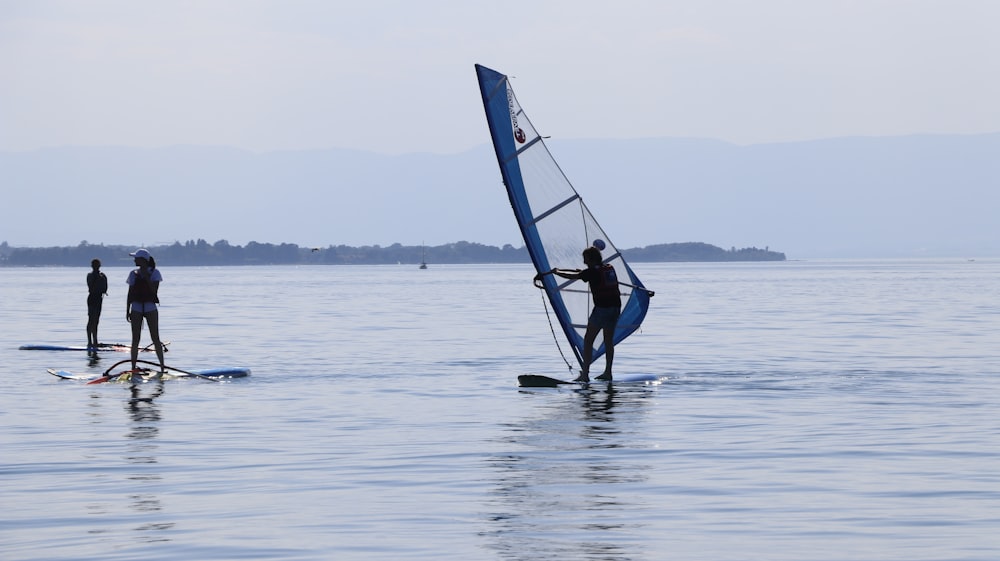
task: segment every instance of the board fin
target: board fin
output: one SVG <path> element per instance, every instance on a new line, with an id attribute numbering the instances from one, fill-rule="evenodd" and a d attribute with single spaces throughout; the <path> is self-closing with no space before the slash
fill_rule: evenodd
<path id="1" fill-rule="evenodd" d="M 518 376 L 518 382 L 520 387 L 557 387 L 560 385 L 572 384 L 575 382 L 571 382 L 540 375 L 526 374 Z"/>

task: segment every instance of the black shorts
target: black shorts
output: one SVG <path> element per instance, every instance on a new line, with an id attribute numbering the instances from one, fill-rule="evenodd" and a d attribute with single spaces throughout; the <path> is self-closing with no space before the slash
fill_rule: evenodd
<path id="1" fill-rule="evenodd" d="M 611 328 L 615 328 L 622 309 L 615 307 L 595 307 L 592 311 L 589 320 L 589 325 L 594 325 L 602 329 Z"/>
<path id="2" fill-rule="evenodd" d="M 103 299 L 102 295 L 99 294 L 95 295 L 89 295 L 87 301 L 88 311 L 88 315 L 93 316 L 101 314 L 102 309 Z"/>

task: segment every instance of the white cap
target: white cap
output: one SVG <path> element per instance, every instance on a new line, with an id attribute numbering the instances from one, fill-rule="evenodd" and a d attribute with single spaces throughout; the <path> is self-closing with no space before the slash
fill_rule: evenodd
<path id="1" fill-rule="evenodd" d="M 145 249 L 139 249 L 134 252 L 129 254 L 131 256 L 136 258 L 140 258 L 148 261 L 151 257 L 150 253 Z"/>

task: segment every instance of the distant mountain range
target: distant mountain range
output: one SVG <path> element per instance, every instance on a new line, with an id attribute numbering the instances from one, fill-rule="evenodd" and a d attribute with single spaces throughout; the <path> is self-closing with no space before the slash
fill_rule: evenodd
<path id="1" fill-rule="evenodd" d="M 462 238 L 493 246 L 522 245 L 491 148 L 485 144 L 470 151 L 448 155 L 425 154 L 385 155 L 342 149 L 256 153 L 232 148 L 179 146 L 152 149 L 63 147 L 22 152 L 0 152 L 0 182 L 4 187 L 0 209 L 0 239 L 15 247 L 72 246 L 79 244 L 165 245 L 196 238 L 242 245 L 255 240 L 282 240 L 302 246 L 443 245 Z M 979 257 L 1000 256 L 995 214 L 1000 204 L 1000 133 L 996 134 L 850 138 L 743 146 L 709 140 L 666 138 L 627 140 L 548 140 L 553 155 L 616 245 L 636 248 L 660 243 L 697 241 L 720 247 L 774 247 L 792 258 L 934 256 Z"/>

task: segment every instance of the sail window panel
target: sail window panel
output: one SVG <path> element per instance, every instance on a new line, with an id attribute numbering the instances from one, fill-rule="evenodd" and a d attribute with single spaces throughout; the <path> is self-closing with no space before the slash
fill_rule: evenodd
<path id="1" fill-rule="evenodd" d="M 581 199 L 581 207 L 580 230 L 579 234 L 585 242 L 587 246 L 593 244 L 594 240 L 600 239 L 604 242 L 606 247 L 602 251 L 602 255 L 607 263 L 608 258 L 616 254 L 617 252 L 613 245 L 587 208 Z"/>
<path id="2" fill-rule="evenodd" d="M 535 225 L 540 239 L 544 240 L 542 246 L 550 267 L 565 269 L 579 269 L 583 267 L 582 254 L 585 245 L 581 237 L 580 204 L 570 204 L 547 216 Z M 581 345 L 592 302 L 588 285 L 581 281 L 566 281 L 561 279 L 558 294 L 570 323 L 578 333 Z"/>
<path id="3" fill-rule="evenodd" d="M 550 266 L 560 268 L 568 268 L 579 269 L 583 267 L 582 252 L 586 245 L 582 233 L 579 216 L 579 207 L 575 205 L 570 205 L 548 216 L 536 224 Z"/>
<path id="4" fill-rule="evenodd" d="M 518 159 L 521 175 L 525 184 L 533 187 L 526 195 L 534 218 L 544 214 L 561 204 L 569 198 L 575 195 L 575 191 L 552 160 L 544 146 L 540 144 L 535 147 L 524 152 Z"/>

